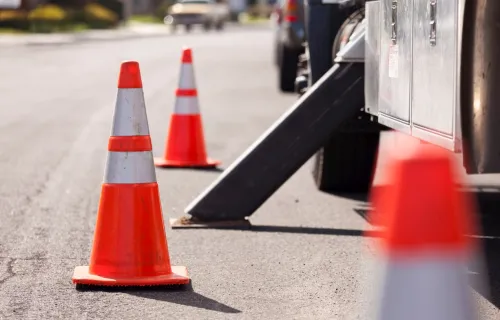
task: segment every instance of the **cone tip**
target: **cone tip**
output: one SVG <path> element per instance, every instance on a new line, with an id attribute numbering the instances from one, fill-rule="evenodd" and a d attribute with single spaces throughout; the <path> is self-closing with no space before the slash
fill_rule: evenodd
<path id="1" fill-rule="evenodd" d="M 184 46 L 182 54 L 182 58 L 181 62 L 184 63 L 192 63 L 192 49 L 189 47 Z"/>
<path id="2" fill-rule="evenodd" d="M 124 61 L 121 65 L 119 78 L 118 83 L 118 88 L 142 88 L 142 82 L 139 64 L 137 61 Z"/>

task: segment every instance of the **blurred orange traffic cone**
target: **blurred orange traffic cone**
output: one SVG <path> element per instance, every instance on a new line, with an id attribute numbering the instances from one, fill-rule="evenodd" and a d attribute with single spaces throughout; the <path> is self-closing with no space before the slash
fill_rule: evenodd
<path id="1" fill-rule="evenodd" d="M 132 61 L 122 63 L 119 79 L 117 101 L 114 114 L 112 131 L 108 146 L 108 155 L 98 211 L 92 251 L 89 266 L 76 267 L 72 280 L 77 284 L 106 285 L 155 285 L 186 284 L 190 281 L 186 267 L 171 266 L 153 160 L 151 142 L 142 86 L 139 64 Z"/>
<path id="2" fill-rule="evenodd" d="M 380 205 L 376 202 L 387 203 L 389 202 L 381 200 L 387 195 L 386 191 L 391 183 L 389 183 L 391 168 L 392 164 L 400 157 L 404 157 L 415 148 L 415 146 L 419 145 L 422 141 L 412 136 L 395 131 L 391 131 L 385 133 L 378 150 L 377 159 L 376 178 L 369 192 L 372 206 L 376 208 Z M 375 212 L 377 211 L 372 211 L 369 218 L 371 224 L 377 226 L 378 224 L 377 218 Z"/>
<path id="3" fill-rule="evenodd" d="M 207 156 L 204 138 L 203 127 L 200 112 L 192 60 L 192 52 L 190 48 L 185 48 L 182 55 L 180 76 L 178 88 L 176 92 L 176 100 L 173 114 L 171 115 L 169 128 L 163 158 L 154 158 L 155 165 L 159 167 L 216 167 L 221 161 L 209 159 Z"/>
<path id="4" fill-rule="evenodd" d="M 422 144 L 416 146 L 406 154 L 393 158 L 388 166 L 388 184 L 384 192 L 375 194 L 376 209 L 370 214 L 376 214 L 378 224 L 383 228 L 377 235 L 381 235 L 380 244 L 383 272 L 380 301 L 375 319 L 394 320 L 398 319 L 413 320 L 467 320 L 474 319 L 474 308 L 468 285 L 467 265 L 476 255 L 477 243 L 468 236 L 478 230 L 474 217 L 475 212 L 472 201 L 460 192 L 455 181 L 454 162 L 449 152 L 436 146 Z"/>

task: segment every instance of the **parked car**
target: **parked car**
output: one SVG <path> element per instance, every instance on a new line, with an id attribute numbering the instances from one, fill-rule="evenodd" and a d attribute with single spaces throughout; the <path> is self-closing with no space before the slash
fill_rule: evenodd
<path id="1" fill-rule="evenodd" d="M 262 1 L 258 0 L 248 0 L 247 5 L 248 3 L 247 9 L 246 11 L 249 16 L 253 17 L 270 18 L 275 6 L 276 0 L 266 0 Z"/>
<path id="2" fill-rule="evenodd" d="M 271 22 L 275 29 L 274 38 L 274 60 L 278 70 L 278 81 L 280 90 L 284 92 L 294 92 L 295 86 L 295 80 L 297 75 L 299 56 L 304 52 L 305 30 L 303 1 L 299 0 L 278 0 L 271 16 Z"/>
<path id="3" fill-rule="evenodd" d="M 202 25 L 205 30 L 209 30 L 213 28 L 219 30 L 223 29 L 225 22 L 229 20 L 229 4 L 224 0 L 178 0 L 178 2 L 173 5 L 168 9 L 168 13 L 164 19 L 164 23 L 172 27 L 172 31 L 175 31 L 178 25 L 183 25 L 188 33 L 191 30 L 193 25 Z"/>

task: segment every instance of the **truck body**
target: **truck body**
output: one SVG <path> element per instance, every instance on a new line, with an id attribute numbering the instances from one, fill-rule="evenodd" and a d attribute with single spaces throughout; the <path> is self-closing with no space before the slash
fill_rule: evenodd
<path id="1" fill-rule="evenodd" d="M 365 84 L 369 90 L 364 91 L 367 102 L 366 111 L 378 117 L 378 122 L 388 127 L 411 135 L 425 141 L 439 145 L 455 152 L 462 152 L 462 139 L 459 102 L 460 83 L 459 79 L 460 71 L 461 31 L 463 12 L 465 0 L 443 1 L 430 0 L 422 1 L 381 0 L 365 3 L 366 12 L 365 37 L 365 62 L 369 65 L 366 71 Z"/>
<path id="2" fill-rule="evenodd" d="M 337 63 L 357 62 L 364 64 L 365 70 L 364 106 L 360 106 L 360 115 L 349 121 L 340 134 L 336 134 L 316 155 L 314 173 L 319 189 L 336 191 L 366 190 L 370 184 L 378 142 L 375 137 L 383 130 L 395 130 L 447 149 L 461 155 L 467 173 L 474 174 L 500 173 L 500 130 L 498 124 L 500 120 L 499 95 L 495 85 L 500 74 L 500 64 L 494 57 L 498 56 L 500 48 L 496 39 L 495 27 L 500 21 L 500 2 L 490 0 L 305 0 L 306 6 L 307 32 L 306 81 L 302 72 L 297 81 L 297 91 L 303 95 L 330 68 Z M 350 185 L 341 176 L 340 170 L 349 175 L 361 170 L 366 174 Z M 367 154 L 359 151 L 361 141 L 368 143 Z M 377 124 L 367 130 L 369 121 Z M 320 28 L 326 25 L 330 28 Z"/>

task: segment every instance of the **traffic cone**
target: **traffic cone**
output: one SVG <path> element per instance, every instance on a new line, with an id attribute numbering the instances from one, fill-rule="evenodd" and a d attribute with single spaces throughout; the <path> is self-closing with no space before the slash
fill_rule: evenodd
<path id="1" fill-rule="evenodd" d="M 180 77 L 178 87 L 176 91 L 176 99 L 173 113 L 170 118 L 170 123 L 163 158 L 154 158 L 155 166 L 162 167 L 215 167 L 220 164 L 220 161 L 211 159 L 207 157 L 202 122 L 197 94 L 192 57 L 192 50 L 189 48 L 185 48 L 182 55 Z"/>
<path id="2" fill-rule="evenodd" d="M 90 259 L 90 265 L 76 267 L 72 280 L 76 284 L 119 286 L 164 285 L 187 284 L 190 280 L 185 266 L 171 266 L 163 219 L 158 187 L 153 163 L 152 148 L 142 86 L 139 63 L 132 61 L 122 63 L 119 79 L 117 100 L 113 118 L 112 134 L 109 139 L 107 160 L 97 217 L 93 246 Z"/>
<path id="3" fill-rule="evenodd" d="M 377 155 L 377 166 L 375 173 L 374 181 L 369 192 L 372 206 L 376 208 L 379 204 L 377 202 L 384 197 L 385 192 L 389 186 L 389 174 L 391 171 L 391 167 L 397 158 L 404 156 L 422 142 L 421 140 L 409 135 L 395 131 L 388 131 L 390 132 L 385 132 L 383 137 L 381 137 L 381 143 Z M 369 217 L 369 221 L 372 225 L 377 226 L 377 221 L 375 212 L 373 210 Z"/>
<path id="4" fill-rule="evenodd" d="M 454 161 L 448 151 L 432 145 L 420 144 L 404 155 L 392 158 L 392 162 L 388 167 L 388 184 L 384 192 L 375 194 L 376 199 L 372 199 L 377 205 L 371 214 L 376 214 L 376 220 L 382 229 L 376 231 L 379 238 L 379 258 L 382 263 L 382 272 L 379 301 L 378 310 L 374 310 L 376 319 L 391 320 L 401 319 L 410 320 L 466 320 L 475 319 L 475 313 L 472 297 L 469 292 L 467 266 L 473 259 L 478 257 L 476 240 L 467 236 L 477 231 L 473 202 L 457 188 Z"/>

